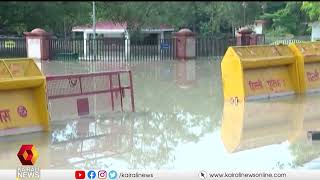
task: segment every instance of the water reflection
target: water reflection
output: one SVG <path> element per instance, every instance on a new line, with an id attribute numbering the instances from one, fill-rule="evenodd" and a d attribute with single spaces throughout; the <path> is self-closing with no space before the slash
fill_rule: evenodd
<path id="1" fill-rule="evenodd" d="M 179 88 L 187 89 L 193 87 L 196 83 L 197 79 L 196 78 L 196 61 L 194 60 L 189 60 L 185 61 L 178 61 L 176 65 L 176 82 Z"/>
<path id="2" fill-rule="evenodd" d="M 60 124 L 56 124 L 52 130 L 50 146 L 50 151 L 58 153 L 51 165 L 55 167 L 77 167 L 85 168 L 98 167 L 102 164 L 98 164 L 99 159 L 116 156 L 128 152 L 130 152 L 133 144 L 133 121 L 129 118 L 120 119 L 116 117 L 105 117 L 101 116 L 94 119 L 87 118 Z M 58 154 L 63 154 L 63 156 L 59 155 Z M 103 166 L 106 167 L 107 163 Z"/>
<path id="3" fill-rule="evenodd" d="M 224 107 L 221 130 L 221 137 L 225 148 L 229 153 L 233 153 L 275 144 L 280 144 L 286 142 L 290 143 L 289 148 L 290 152 L 293 157 L 293 161 L 288 164 L 292 167 L 300 166 L 320 156 L 320 143 L 311 143 L 307 133 L 310 131 L 320 131 L 320 121 L 319 123 L 320 112 L 317 110 L 320 104 L 320 95 L 312 95 L 304 97 L 297 97 L 264 101 L 255 101 L 240 103 L 236 105 L 226 102 Z"/>
<path id="4" fill-rule="evenodd" d="M 187 143 L 198 143 L 205 134 L 209 134 L 219 127 L 222 105 L 212 108 L 212 103 L 220 103 L 215 100 L 223 100 L 214 94 L 220 92 L 219 86 L 214 86 L 214 78 L 219 79 L 219 71 L 212 69 L 212 62 L 198 62 L 194 61 L 174 62 L 136 62 L 129 65 L 133 71 L 134 88 L 136 103 L 136 113 L 113 114 L 107 113 L 98 114 L 89 118 L 73 119 L 73 116 L 68 120 L 52 122 L 50 134 L 38 133 L 32 137 L 28 135 L 13 136 L 8 142 L 8 146 L 0 146 L 1 152 L 7 151 L 14 161 L 8 162 L 8 167 L 15 168 L 19 163 L 16 159 L 15 152 L 22 143 L 33 143 L 39 149 L 40 157 L 37 163 L 41 168 L 85 168 L 144 169 L 175 168 L 174 164 L 177 154 L 177 147 Z M 67 63 L 66 67 L 62 68 L 63 65 L 59 62 L 55 64 L 51 62 L 42 68 L 50 74 L 56 74 L 75 72 L 90 72 L 102 67 L 103 63 L 99 63 L 99 66 L 93 66 L 84 68 L 78 63 Z M 6 162 L 4 155 L 0 160 Z M 6 138 L 0 139 L 1 145 Z M 218 69 L 218 65 L 213 67 Z M 30 137 L 25 140 L 25 136 Z"/>
<path id="5" fill-rule="evenodd" d="M 223 97 L 221 87 L 220 62 L 204 61 L 171 62 L 135 62 L 128 64 L 133 72 L 134 89 L 136 104 L 136 113 L 100 113 L 90 117 L 51 122 L 51 132 L 5 137 L 0 137 L 0 168 L 16 168 L 20 163 L 16 155 L 21 144 L 30 143 L 35 145 L 40 155 L 37 165 L 43 168 L 67 168 L 76 169 L 100 168 L 111 169 L 199 169 L 237 169 L 241 168 L 248 169 L 258 168 L 263 169 L 274 169 L 303 167 L 306 163 L 320 156 L 320 148 L 318 144 L 310 143 L 307 138 L 307 130 L 320 130 L 318 119 L 320 115 L 318 110 L 320 95 L 310 96 L 303 98 L 289 98 L 264 101 L 248 102 L 234 106 L 227 104 L 223 104 Z M 50 73 L 85 72 L 89 72 L 110 67 L 101 62 L 86 68 L 84 64 L 74 63 L 67 63 L 66 67 L 59 63 L 45 67 Z"/>

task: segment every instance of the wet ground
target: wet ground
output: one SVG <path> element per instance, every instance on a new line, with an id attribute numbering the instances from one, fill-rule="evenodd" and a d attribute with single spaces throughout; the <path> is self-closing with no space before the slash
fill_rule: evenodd
<path id="1" fill-rule="evenodd" d="M 320 168 L 320 144 L 308 140 L 307 132 L 320 130 L 320 95 L 309 95 L 305 97 L 288 97 L 270 100 L 241 103 L 235 106 L 223 102 L 219 61 L 210 61 L 201 60 L 184 62 L 171 61 L 159 62 L 138 62 L 125 65 L 101 63 L 51 62 L 42 65 L 42 70 L 47 74 L 64 74 L 103 71 L 118 67 L 133 69 L 134 90 L 136 113 L 130 112 L 129 103 L 126 103 L 126 113 L 119 112 L 100 114 L 90 117 L 51 122 L 51 131 L 46 133 L 35 133 L 5 137 L 0 137 L 0 169 L 7 168 L 14 169 L 21 164 L 16 155 L 22 144 L 34 144 L 40 155 L 36 165 L 44 169 L 50 168 L 59 169 L 72 169 L 79 168 L 84 169 L 101 168 L 110 169 L 165 169 L 176 170 L 215 169 L 290 169 L 294 168 L 311 169 Z"/>

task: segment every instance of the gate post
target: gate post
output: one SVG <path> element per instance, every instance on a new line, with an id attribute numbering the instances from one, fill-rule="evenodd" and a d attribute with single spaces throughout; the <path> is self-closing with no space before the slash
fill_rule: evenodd
<path id="1" fill-rule="evenodd" d="M 251 30 L 251 29 L 247 27 L 244 27 L 240 29 L 239 30 L 236 35 L 237 41 L 236 45 L 239 46 L 244 46 L 253 45 L 257 43 L 252 43 L 255 41 L 252 41 L 252 37 L 251 36 L 253 32 L 253 30 Z"/>
<path id="2" fill-rule="evenodd" d="M 50 58 L 50 52 L 49 41 L 51 37 L 51 34 L 42 29 L 38 28 L 37 28 L 29 32 L 24 32 L 25 37 L 26 35 L 26 40 L 27 54 L 28 58 L 34 58 L 38 60 L 49 60 Z"/>
<path id="3" fill-rule="evenodd" d="M 176 58 L 180 60 L 188 59 L 192 59 L 196 57 L 196 50 L 195 45 L 196 47 L 195 33 L 188 29 L 181 29 L 181 30 L 176 33 L 175 32 L 176 46 Z"/>

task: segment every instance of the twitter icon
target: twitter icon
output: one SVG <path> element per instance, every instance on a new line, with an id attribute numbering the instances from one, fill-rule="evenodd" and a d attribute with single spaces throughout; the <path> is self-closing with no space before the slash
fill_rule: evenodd
<path id="1" fill-rule="evenodd" d="M 108 174 L 109 178 L 109 179 L 113 180 L 117 179 L 117 172 L 114 170 L 111 171 L 110 170 Z"/>

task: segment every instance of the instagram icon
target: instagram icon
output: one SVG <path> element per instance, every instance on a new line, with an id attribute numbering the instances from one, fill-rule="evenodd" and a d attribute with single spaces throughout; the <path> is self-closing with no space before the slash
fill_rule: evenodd
<path id="1" fill-rule="evenodd" d="M 101 179 L 106 179 L 107 177 L 107 172 L 104 170 L 100 170 L 98 173 L 98 178 Z"/>

